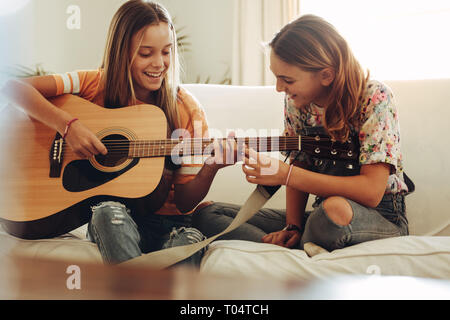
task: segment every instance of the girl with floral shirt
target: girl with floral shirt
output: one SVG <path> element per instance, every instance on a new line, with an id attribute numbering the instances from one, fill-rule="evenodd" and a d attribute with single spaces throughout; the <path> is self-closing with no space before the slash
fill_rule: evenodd
<path id="1" fill-rule="evenodd" d="M 359 143 L 359 157 L 358 161 L 332 160 L 315 157 L 300 151 L 289 153 L 290 164 L 266 156 L 246 147 L 243 169 L 248 182 L 263 185 L 286 185 L 286 211 L 263 209 L 245 224 L 228 235 L 225 239 L 241 239 L 266 242 L 282 246 L 304 248 L 304 244 L 310 242 L 326 249 L 331 250 L 371 240 L 408 234 L 404 196 L 413 190 L 413 184 L 403 175 L 402 154 L 400 148 L 400 130 L 397 111 L 391 90 L 381 82 L 369 79 L 353 55 L 346 42 L 331 24 L 314 15 L 304 15 L 284 27 L 271 42 L 271 69 L 277 79 L 276 90 L 286 94 L 284 110 L 285 118 L 285 136 L 308 136 L 325 135 L 335 141 L 353 141 Z M 226 227 L 225 215 L 229 221 L 240 210 L 238 206 L 216 203 L 201 210 L 196 218 L 196 225 L 207 236 Z M 310 193 L 316 196 L 312 212 L 304 212 Z M 270 174 L 268 168 L 279 168 Z M 214 222 L 221 224 L 213 227 Z"/>

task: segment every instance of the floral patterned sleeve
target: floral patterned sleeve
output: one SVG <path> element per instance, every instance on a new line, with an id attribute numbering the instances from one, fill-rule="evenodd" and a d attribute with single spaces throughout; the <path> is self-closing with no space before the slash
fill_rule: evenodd
<path id="1" fill-rule="evenodd" d="M 283 136 L 292 136 L 294 137 L 299 135 L 298 132 L 300 126 L 301 128 L 301 123 L 300 119 L 299 112 L 296 108 L 289 104 L 287 97 L 285 97 L 284 102 L 284 125 Z M 294 151 L 290 152 L 286 151 L 282 151 L 281 154 L 287 157 L 289 155 L 291 162 L 294 158 L 298 158 L 298 151 Z"/>
<path id="2" fill-rule="evenodd" d="M 363 122 L 359 132 L 360 148 L 360 156 L 359 161 L 361 165 L 380 163 L 387 163 L 392 165 L 391 174 L 398 174 L 402 172 L 402 156 L 400 148 L 400 128 L 398 118 L 398 112 L 394 103 L 392 92 L 388 87 L 380 82 L 372 81 L 368 85 L 368 89 L 362 110 L 363 118 Z"/>

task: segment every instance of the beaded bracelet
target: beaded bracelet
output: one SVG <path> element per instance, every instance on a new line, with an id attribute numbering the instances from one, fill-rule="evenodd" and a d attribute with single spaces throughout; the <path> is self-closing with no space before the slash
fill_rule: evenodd
<path id="1" fill-rule="evenodd" d="M 74 118 L 67 123 L 67 124 L 62 138 L 65 139 L 68 133 L 68 131 L 73 122 L 77 121 L 78 119 L 79 118 Z"/>

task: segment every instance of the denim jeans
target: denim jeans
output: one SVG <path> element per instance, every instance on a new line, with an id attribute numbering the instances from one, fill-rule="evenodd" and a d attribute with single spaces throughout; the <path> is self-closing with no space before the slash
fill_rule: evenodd
<path id="1" fill-rule="evenodd" d="M 132 212 L 122 203 L 110 201 L 106 201 L 92 207 L 92 218 L 88 225 L 88 238 L 97 244 L 104 262 L 110 264 L 117 264 L 150 252 L 162 249 L 184 245 L 202 241 L 206 238 L 196 229 L 191 227 L 191 216 L 163 216 L 150 213 L 146 214 L 132 216 Z M 177 265 L 183 264 L 198 267 L 206 248 L 204 248 L 190 257 L 178 263 Z"/>
<path id="2" fill-rule="evenodd" d="M 330 219 L 323 205 L 323 201 L 316 201 L 314 210 L 305 213 L 303 228 L 304 231 L 301 239 L 300 248 L 303 248 L 304 244 L 308 242 L 312 242 L 330 251 L 352 245 L 372 240 L 408 235 L 408 224 L 405 213 L 405 209 L 404 196 L 387 194 L 376 208 L 369 208 L 351 200 L 347 200 L 351 207 L 353 212 L 353 216 L 351 222 L 347 225 L 339 225 Z"/>
<path id="3" fill-rule="evenodd" d="M 278 231 L 284 228 L 286 224 L 285 211 L 263 208 L 245 223 L 234 230 L 221 236 L 216 240 L 232 240 L 234 239 L 260 242 L 262 237 L 268 233 Z M 208 238 L 223 231 L 232 221 L 240 209 L 240 206 L 233 204 L 219 202 L 215 202 L 208 206 L 196 211 L 192 220 L 193 226 L 201 231 Z"/>
<path id="4" fill-rule="evenodd" d="M 317 200 L 314 206 L 314 210 L 305 212 L 302 228 L 304 231 L 298 248 L 303 249 L 304 243 L 312 242 L 330 251 L 366 241 L 398 236 L 408 235 L 408 227 L 405 212 L 404 195 L 385 195 L 377 208 L 368 208 L 348 199 L 353 211 L 353 217 L 349 225 L 345 226 L 338 225 L 330 219 L 324 208 L 322 199 Z M 262 242 L 262 237 L 269 233 L 282 230 L 286 224 L 286 215 L 285 210 L 261 209 L 249 220 L 233 231 L 217 239 L 228 240 L 235 239 Z M 229 225 L 240 209 L 238 205 L 217 202 L 198 210 L 193 217 L 193 225 L 208 237 L 222 231 Z"/>

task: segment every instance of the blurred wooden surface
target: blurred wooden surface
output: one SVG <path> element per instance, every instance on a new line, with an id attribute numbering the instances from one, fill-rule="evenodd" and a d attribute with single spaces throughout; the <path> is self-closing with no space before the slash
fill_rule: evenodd
<path id="1" fill-rule="evenodd" d="M 345 275 L 303 282 L 294 280 L 286 281 L 277 281 L 273 279 L 252 279 L 244 277 L 228 277 L 209 274 L 201 274 L 196 270 L 181 267 L 160 271 L 139 267 L 109 266 L 101 264 L 78 263 L 65 261 L 42 260 L 19 257 L 4 256 L 0 261 L 0 300 L 25 300 L 30 299 L 49 300 L 184 300 L 252 300 L 256 302 L 262 300 L 304 300 L 315 299 L 326 300 L 331 299 L 356 300 L 377 299 L 389 300 L 428 299 L 450 300 L 450 280 L 445 280 L 392 276 L 366 275 Z"/>
<path id="2" fill-rule="evenodd" d="M 152 270 L 148 268 L 137 267 L 109 266 L 101 264 L 94 264 L 32 259 L 20 257 L 3 258 L 0 264 L 0 299 L 48 299 L 67 300 L 81 299 L 85 300 L 98 299 L 150 299 L 155 300 L 192 299 L 197 300 L 220 299 L 286 299 L 292 291 L 300 288 L 303 284 L 299 282 L 257 281 L 244 278 L 232 278 L 203 274 L 199 274 L 197 270 L 181 267 L 165 270 Z"/>

